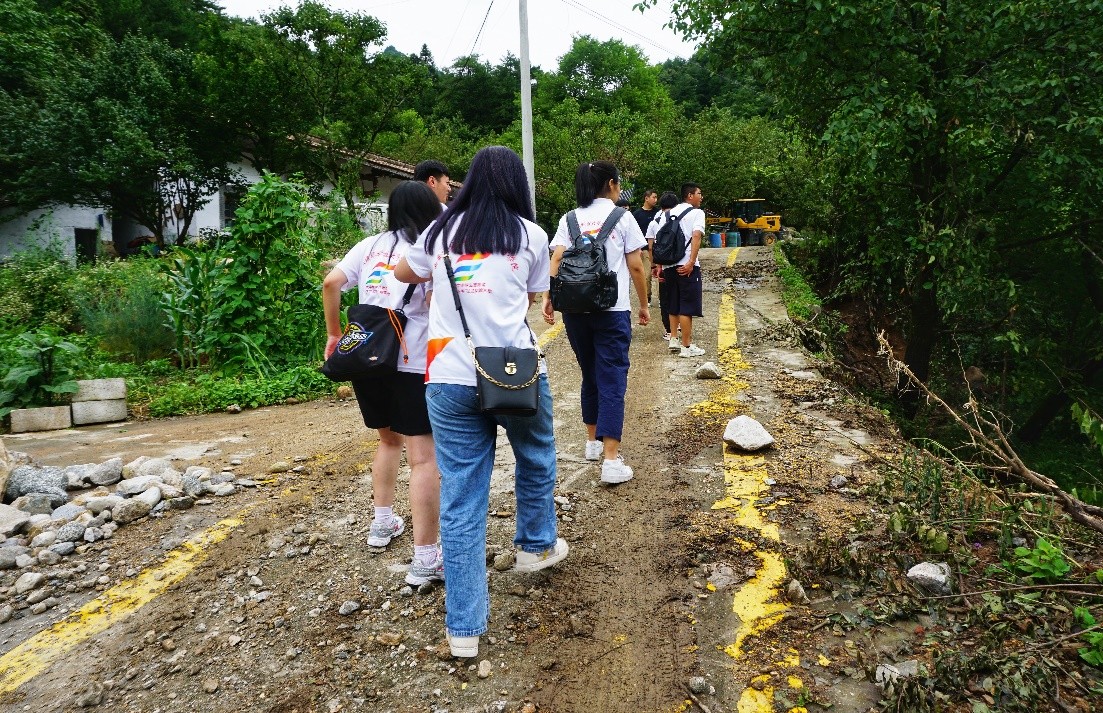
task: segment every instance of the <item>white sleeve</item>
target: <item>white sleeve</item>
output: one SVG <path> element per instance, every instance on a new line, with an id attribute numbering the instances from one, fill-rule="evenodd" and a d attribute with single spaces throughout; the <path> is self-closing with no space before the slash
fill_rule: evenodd
<path id="1" fill-rule="evenodd" d="M 534 225 L 527 225 L 529 232 L 529 248 L 533 255 L 532 266 L 528 276 L 527 289 L 528 293 L 541 293 L 547 291 L 550 287 L 550 260 L 547 235 L 542 229 Z"/>
<path id="2" fill-rule="evenodd" d="M 431 277 L 432 271 L 432 264 L 431 257 L 425 251 L 426 238 L 429 228 L 428 228 L 420 234 L 414 244 L 410 246 L 406 253 L 406 257 L 407 263 L 413 272 L 421 278 Z M 438 236 L 438 240 L 442 240 L 444 236 Z"/>
<path id="3" fill-rule="evenodd" d="M 560 219 L 555 235 L 551 242 L 551 247 L 559 247 L 561 246 L 566 248 L 571 247 L 572 243 L 567 225 L 566 213 Z"/>
<path id="4" fill-rule="evenodd" d="M 363 260 L 370 246 L 380 236 L 376 235 L 363 239 L 350 249 L 335 267 L 340 269 L 346 277 L 346 283 L 341 287 L 341 291 L 347 291 L 358 287 Z"/>
<path id="5" fill-rule="evenodd" d="M 624 253 L 628 254 L 637 250 L 647 247 L 647 242 L 640 230 L 637 221 L 627 210 L 618 223 L 617 228 L 621 235 L 624 246 Z"/>
<path id="6" fill-rule="evenodd" d="M 702 235 L 706 235 L 706 217 L 704 211 L 699 209 L 695 209 L 690 216 L 692 223 L 692 231 L 688 237 L 692 238 L 692 232 L 696 232 L 699 231 Z"/>

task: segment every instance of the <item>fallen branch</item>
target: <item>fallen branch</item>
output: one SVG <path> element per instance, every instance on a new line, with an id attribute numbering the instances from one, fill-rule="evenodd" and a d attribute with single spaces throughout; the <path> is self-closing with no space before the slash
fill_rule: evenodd
<path id="1" fill-rule="evenodd" d="M 1027 467 L 1010 444 L 1006 433 L 995 420 L 988 420 L 982 417 L 979 406 L 970 392 L 969 402 L 965 405 L 972 417 L 972 423 L 964 418 L 952 407 L 915 376 L 907 366 L 893 357 L 891 348 L 882 331 L 878 336 L 881 352 L 894 372 L 904 374 L 929 400 L 938 404 L 968 433 L 974 446 L 1006 467 L 1008 475 L 1027 484 L 1040 493 L 1052 496 L 1071 519 L 1099 533 L 1103 533 L 1103 508 L 1087 504 L 1061 489 L 1052 479 Z"/>

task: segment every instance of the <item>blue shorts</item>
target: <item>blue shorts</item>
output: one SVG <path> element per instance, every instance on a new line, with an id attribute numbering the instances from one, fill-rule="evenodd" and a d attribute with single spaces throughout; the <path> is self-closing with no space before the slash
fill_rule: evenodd
<path id="1" fill-rule="evenodd" d="M 703 317 L 703 291 L 700 266 L 694 266 L 692 272 L 687 276 L 678 275 L 676 266 L 665 268 L 663 274 L 666 287 L 664 309 L 668 315 L 677 316 Z"/>

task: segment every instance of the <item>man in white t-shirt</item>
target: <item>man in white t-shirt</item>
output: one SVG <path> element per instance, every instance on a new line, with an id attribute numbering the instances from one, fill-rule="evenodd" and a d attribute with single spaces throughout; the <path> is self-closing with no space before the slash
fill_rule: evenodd
<path id="1" fill-rule="evenodd" d="M 447 204 L 451 190 L 449 174 L 447 166 L 438 160 L 426 160 L 418 163 L 415 167 L 413 180 L 424 183 L 431 189 L 441 203 L 443 208 L 447 208 Z"/>
<path id="2" fill-rule="evenodd" d="M 700 208 L 703 196 L 699 184 L 688 182 L 681 186 L 681 203 L 668 212 L 671 219 L 681 216 L 681 226 L 687 245 L 684 257 L 674 266 L 667 266 L 664 271 L 666 286 L 667 309 L 671 322 L 671 333 L 670 350 L 686 358 L 702 356 L 706 352 L 692 342 L 693 317 L 702 317 L 703 290 L 698 254 L 706 225 L 705 213 Z M 681 329 L 680 342 L 676 331 Z"/>

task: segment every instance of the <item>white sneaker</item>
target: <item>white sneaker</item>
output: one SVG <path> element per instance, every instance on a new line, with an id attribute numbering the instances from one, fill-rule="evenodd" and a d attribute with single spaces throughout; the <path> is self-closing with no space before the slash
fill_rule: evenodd
<path id="1" fill-rule="evenodd" d="M 681 348 L 679 355 L 680 357 L 689 358 L 701 356 L 705 354 L 705 350 L 696 346 L 692 344 Z"/>
<path id="2" fill-rule="evenodd" d="M 392 539 L 396 538 L 404 532 L 404 522 L 402 518 L 396 515 L 391 517 L 390 521 L 386 521 L 381 523 L 373 521 L 371 525 L 367 542 L 369 546 L 376 547 L 384 547 L 388 545 Z"/>
<path id="3" fill-rule="evenodd" d="M 458 658 L 472 658 L 478 655 L 479 642 L 480 636 L 456 637 L 446 634 L 450 648 L 451 656 Z"/>
<path id="4" fill-rule="evenodd" d="M 676 335 L 672 335 L 669 341 L 669 351 L 673 353 L 679 352 L 682 348 L 680 337 Z"/>
<path id="5" fill-rule="evenodd" d="M 609 484 L 617 484 L 625 482 L 633 478 L 633 471 L 631 467 L 624 463 L 623 458 L 619 456 L 614 460 L 604 460 L 600 479 L 602 483 Z"/>
<path id="6" fill-rule="evenodd" d="M 585 459 L 589 461 L 597 461 L 602 459 L 604 450 L 604 446 L 602 441 L 590 441 L 588 440 L 585 445 Z"/>
<path id="7" fill-rule="evenodd" d="M 553 547 L 538 553 L 531 553 L 521 550 L 517 550 L 514 572 L 534 572 L 553 565 L 565 558 L 569 552 L 569 544 L 562 538 L 557 538 L 556 542 Z"/>

